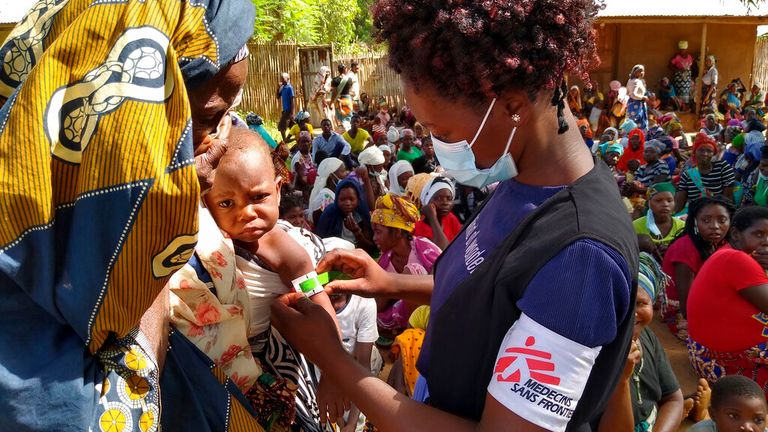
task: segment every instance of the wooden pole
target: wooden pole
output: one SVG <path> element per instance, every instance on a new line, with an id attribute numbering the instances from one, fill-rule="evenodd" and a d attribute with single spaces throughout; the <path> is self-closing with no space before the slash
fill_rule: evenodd
<path id="1" fill-rule="evenodd" d="M 707 35 L 708 25 L 705 21 L 702 26 L 701 46 L 700 50 L 699 69 L 699 75 L 697 81 L 700 89 L 699 96 L 700 100 L 698 106 L 699 104 L 699 109 L 695 111 L 701 116 L 701 109 L 703 108 L 703 104 L 705 95 L 703 93 L 703 83 L 702 78 L 705 72 L 706 46 L 707 48 Z"/>

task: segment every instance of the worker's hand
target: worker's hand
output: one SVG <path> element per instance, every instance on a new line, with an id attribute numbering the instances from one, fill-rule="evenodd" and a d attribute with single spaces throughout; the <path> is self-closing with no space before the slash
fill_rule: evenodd
<path id="1" fill-rule="evenodd" d="M 345 411 L 350 409 L 350 402 L 328 379 L 321 377 L 317 392 L 317 401 L 320 414 L 320 423 L 324 424 L 327 420 L 341 425 L 345 425 L 343 418 Z"/>
<path id="2" fill-rule="evenodd" d="M 323 307 L 314 303 L 301 293 L 290 293 L 282 296 L 273 301 L 271 307 L 271 319 L 274 326 L 294 348 L 303 354 L 322 369 L 333 367 L 334 360 L 342 356 L 349 355 L 341 344 L 337 328 L 333 320 Z"/>
<path id="3" fill-rule="evenodd" d="M 326 290 L 330 293 L 353 294 L 369 298 L 386 295 L 391 285 L 391 274 L 386 271 L 364 251 L 359 249 L 352 251 L 338 249 L 328 253 L 319 263 L 316 270 L 319 273 L 335 270 L 340 271 L 351 278 L 351 280 L 335 280 L 326 285 Z"/>

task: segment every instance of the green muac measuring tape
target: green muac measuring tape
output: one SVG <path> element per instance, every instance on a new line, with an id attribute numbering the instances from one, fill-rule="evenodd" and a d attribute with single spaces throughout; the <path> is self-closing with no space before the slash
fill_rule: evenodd
<path id="1" fill-rule="evenodd" d="M 295 291 L 303 294 L 308 297 L 311 297 L 323 291 L 324 291 L 324 286 L 333 280 L 342 280 L 349 279 L 349 277 L 341 272 L 333 271 L 322 273 L 318 275 L 315 271 L 309 273 L 293 280 L 292 283 Z"/>

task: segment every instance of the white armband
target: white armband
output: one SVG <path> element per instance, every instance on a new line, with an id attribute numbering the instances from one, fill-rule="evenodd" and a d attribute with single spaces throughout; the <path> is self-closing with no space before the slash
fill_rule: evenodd
<path id="1" fill-rule="evenodd" d="M 500 403 L 511 411 L 530 422 L 551 431 L 561 431 L 565 430 L 582 395 L 591 371 L 601 347 L 590 348 L 562 336 L 539 324 L 529 317 L 523 314 L 507 333 L 500 347 L 493 375 L 488 386 L 488 392 Z"/>

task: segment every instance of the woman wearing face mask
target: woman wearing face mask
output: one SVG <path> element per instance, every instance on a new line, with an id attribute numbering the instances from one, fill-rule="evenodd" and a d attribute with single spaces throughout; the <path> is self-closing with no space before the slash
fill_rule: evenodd
<path id="1" fill-rule="evenodd" d="M 317 174 L 309 200 L 308 215 L 311 219 L 313 225 L 316 225 L 322 212 L 335 201 L 335 191 L 339 182 L 345 179 L 349 173 L 341 160 L 336 158 L 326 158 L 318 165 Z"/>
<path id="2" fill-rule="evenodd" d="M 359 154 L 358 159 L 361 166 L 358 170 L 365 170 L 368 181 L 363 183 L 368 200 L 369 208 L 375 208 L 376 199 L 388 193 L 388 173 L 384 168 L 385 158 L 383 152 L 378 148 L 374 146 L 367 148 Z"/>
<path id="3" fill-rule="evenodd" d="M 431 304 L 430 324 L 417 366 L 422 376 L 415 388 L 416 400 L 410 400 L 371 376 L 346 353 L 325 311 L 296 296 L 287 296 L 273 308 L 273 319 L 305 322 L 315 330 L 305 334 L 293 331 L 286 335 L 383 431 L 418 430 L 498 430 L 537 431 L 591 430 L 589 425 L 602 410 L 624 367 L 635 321 L 632 310 L 637 274 L 637 240 L 613 178 L 604 164 L 596 164 L 565 104 L 564 75 L 582 71 L 596 53 L 591 21 L 599 8 L 590 0 L 555 3 L 546 1 L 428 2 L 412 0 L 379 0 L 373 10 L 380 40 L 388 42 L 390 63 L 401 75 L 408 104 L 422 124 L 431 131 L 436 154 L 446 172 L 460 184 L 479 188 L 499 181 L 497 188 L 437 261 L 434 276 L 389 274 L 362 251 L 332 252 L 318 266 L 317 272 L 340 269 L 354 280 L 335 280 L 326 287 L 335 292 L 353 292 L 369 297 L 400 298 L 414 303 Z M 338 409 L 330 406 L 329 417 L 336 418 Z"/>

